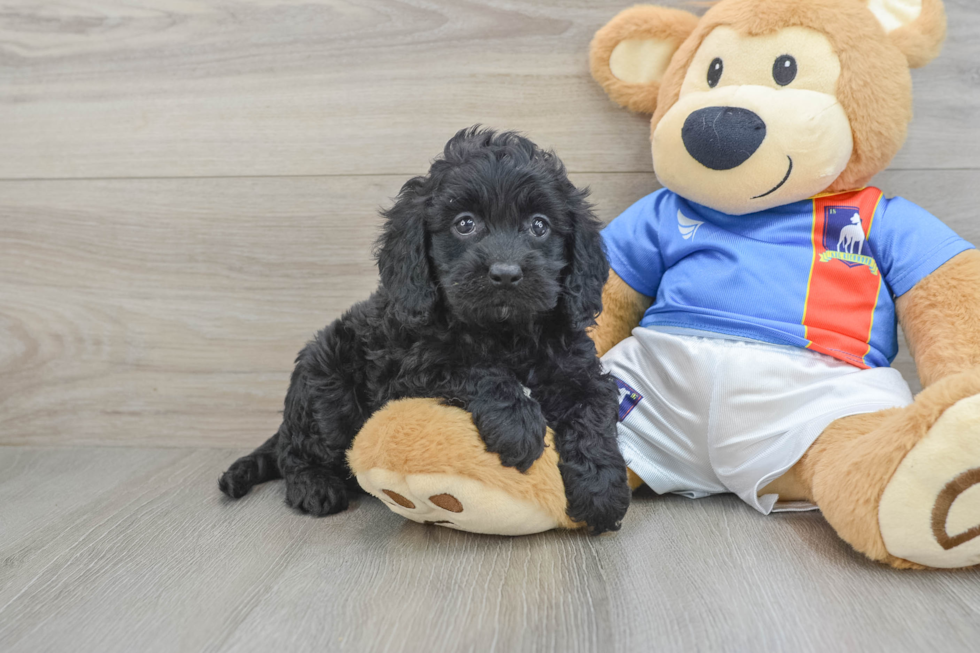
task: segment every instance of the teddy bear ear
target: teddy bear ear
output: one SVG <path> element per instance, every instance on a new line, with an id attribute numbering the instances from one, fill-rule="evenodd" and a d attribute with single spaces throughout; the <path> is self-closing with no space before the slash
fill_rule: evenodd
<path id="1" fill-rule="evenodd" d="M 946 35 L 946 17 L 942 0 L 866 0 L 868 7 L 882 26 L 890 39 L 906 55 L 910 67 L 917 68 L 925 65 L 934 59 L 939 53 Z"/>
<path id="2" fill-rule="evenodd" d="M 632 111 L 643 113 L 655 112 L 661 80 L 675 52 L 694 30 L 700 20 L 692 14 L 681 10 L 647 5 L 638 5 L 621 12 L 595 34 L 590 47 L 590 62 L 592 75 L 614 101 Z"/>

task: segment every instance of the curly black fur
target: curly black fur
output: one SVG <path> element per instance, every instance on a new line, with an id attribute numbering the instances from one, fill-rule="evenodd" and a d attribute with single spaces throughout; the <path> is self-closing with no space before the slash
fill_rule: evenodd
<path id="1" fill-rule="evenodd" d="M 286 398 L 283 420 L 278 432 L 255 452 L 236 461 L 220 479 L 220 489 L 233 499 L 243 496 L 255 484 L 283 476 L 289 505 L 317 516 L 345 510 L 348 491 L 358 487 L 345 463 L 345 452 L 369 416 L 392 400 L 405 397 L 436 397 L 469 410 L 489 451 L 499 454 L 502 463 L 525 472 L 543 452 L 546 423 L 554 429 L 571 519 L 587 522 L 593 533 L 618 529 L 630 501 L 624 461 L 616 442 L 618 389 L 611 377 L 603 373 L 587 331 L 601 308 L 601 292 L 609 270 L 586 191 L 574 187 L 559 159 L 521 136 L 473 127 L 455 134 L 426 175 L 406 182 L 390 210 L 376 250 L 381 279 L 379 290 L 324 329 L 299 354 Z M 542 222 L 551 227 L 542 236 Z"/>

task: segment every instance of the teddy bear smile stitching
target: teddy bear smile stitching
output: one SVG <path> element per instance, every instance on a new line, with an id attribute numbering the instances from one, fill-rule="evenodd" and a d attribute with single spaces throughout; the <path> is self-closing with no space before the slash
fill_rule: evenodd
<path id="1" fill-rule="evenodd" d="M 791 157 L 787 156 L 789 160 L 789 166 L 785 176 L 779 184 L 767 192 L 763 194 L 752 197 L 751 199 L 759 199 L 770 195 L 776 191 L 784 185 L 788 180 L 792 172 L 793 168 L 793 161 Z"/>

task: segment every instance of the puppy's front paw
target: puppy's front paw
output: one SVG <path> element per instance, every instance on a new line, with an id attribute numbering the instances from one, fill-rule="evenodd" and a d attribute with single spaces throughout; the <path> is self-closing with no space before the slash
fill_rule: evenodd
<path id="1" fill-rule="evenodd" d="M 289 506 L 310 514 L 314 516 L 323 516 L 347 510 L 348 505 L 347 490 L 343 479 L 322 468 L 308 468 L 285 474 L 286 490 L 286 502 Z"/>
<path id="2" fill-rule="evenodd" d="M 534 400 L 527 398 L 521 401 L 492 403 L 475 402 L 470 406 L 474 422 L 489 452 L 498 454 L 503 465 L 515 468 L 525 473 L 542 454 L 544 450 L 547 425 L 539 404 Z"/>
<path id="3" fill-rule="evenodd" d="M 589 527 L 590 534 L 596 535 L 609 531 L 616 531 L 620 529 L 622 520 L 626 513 L 631 499 L 631 495 L 625 467 L 599 467 L 559 463 L 564 484 L 568 506 L 566 511 L 569 517 L 576 521 L 583 522 Z"/>

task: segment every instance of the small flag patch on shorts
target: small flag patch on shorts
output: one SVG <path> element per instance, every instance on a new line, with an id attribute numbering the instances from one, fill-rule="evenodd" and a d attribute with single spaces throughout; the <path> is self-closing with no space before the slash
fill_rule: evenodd
<path id="1" fill-rule="evenodd" d="M 618 419 L 621 423 L 639 403 L 644 397 L 630 386 L 621 380 L 614 377 L 620 393 L 620 400 L 618 414 Z"/>

